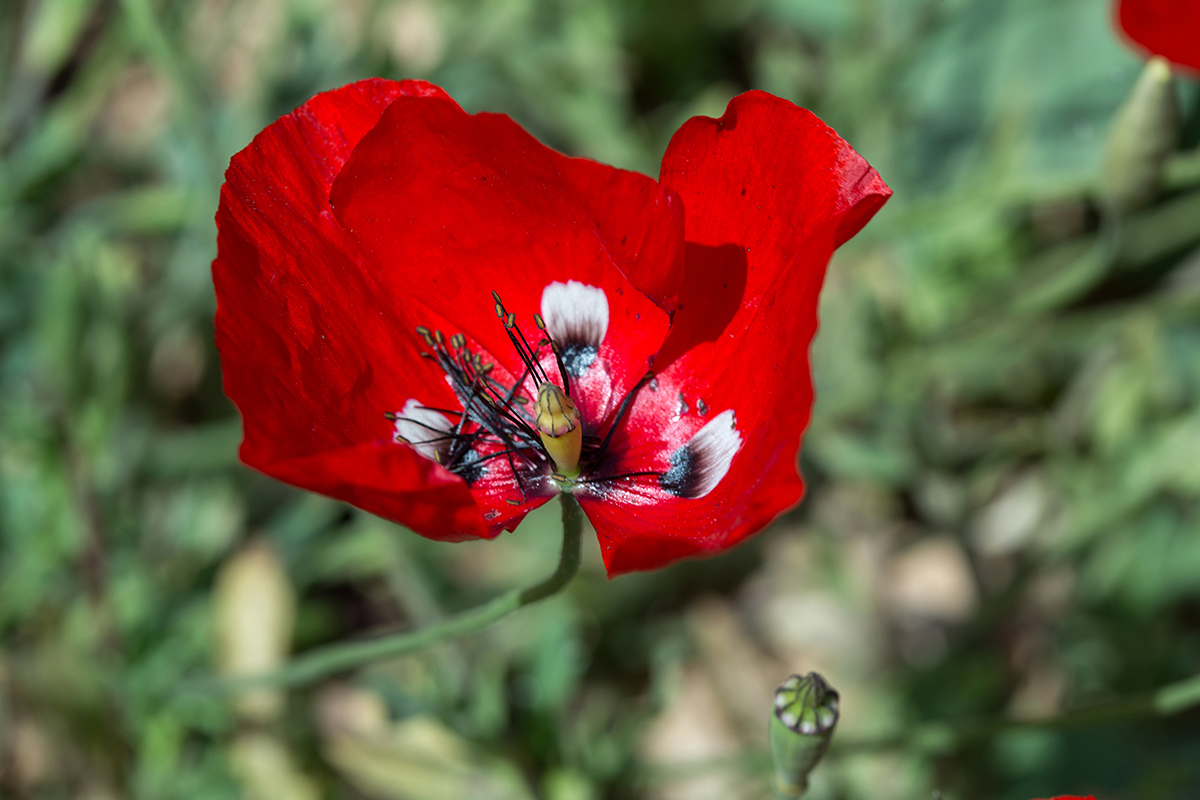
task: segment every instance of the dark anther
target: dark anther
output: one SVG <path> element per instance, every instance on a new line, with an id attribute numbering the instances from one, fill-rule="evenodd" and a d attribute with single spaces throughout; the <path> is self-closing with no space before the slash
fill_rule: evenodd
<path id="1" fill-rule="evenodd" d="M 431 454 L 436 461 L 471 484 L 485 473 L 487 462 L 499 457 L 507 460 L 520 490 L 524 494 L 530 467 L 540 469 L 547 460 L 528 414 L 517 401 L 516 393 L 529 373 L 513 386 L 502 385 L 490 376 L 495 365 L 483 362 L 479 354 L 466 350 L 466 337 L 461 332 L 450 337 L 449 342 L 453 349 L 447 349 L 445 336 L 422 326 L 417 331 L 434 352 L 422 352 L 422 356 L 436 361 L 444 372 L 462 407 L 462 412 L 436 408 L 425 408 L 456 419 L 451 429 L 431 428 L 418 420 L 406 419 L 407 423 L 430 429 L 430 436 L 415 445 L 432 444 L 437 446 Z M 398 416 L 390 411 L 387 418 L 394 422 Z M 401 437 L 396 440 L 413 444 Z"/>

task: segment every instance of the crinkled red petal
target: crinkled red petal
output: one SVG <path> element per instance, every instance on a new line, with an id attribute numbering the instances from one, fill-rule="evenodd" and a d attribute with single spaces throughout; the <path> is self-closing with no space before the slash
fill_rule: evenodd
<path id="1" fill-rule="evenodd" d="M 619 169 L 584 158 L 571 158 L 554 153 L 559 174 L 574 188 L 577 200 L 597 226 L 607 249 L 631 283 L 670 315 L 674 312 L 683 278 L 684 208 L 677 194 L 656 181 L 640 173 Z"/>
<path id="2" fill-rule="evenodd" d="M 834 249 L 860 229 L 892 193 L 877 174 L 843 139 L 808 111 L 766 93 L 750 92 L 733 99 L 721 119 L 693 118 L 676 133 L 663 160 L 661 181 L 684 201 L 686 229 L 685 275 L 670 336 L 655 363 L 657 383 L 640 391 L 620 443 L 614 442 L 622 471 L 668 470 L 670 455 L 715 416 L 731 410 L 742 443 L 722 481 L 702 498 L 684 499 L 649 486 L 622 494 L 624 500 L 583 498 L 584 507 L 597 530 L 609 575 L 656 568 L 683 556 L 721 551 L 760 529 L 801 498 L 804 488 L 795 463 L 800 440 L 809 420 L 812 396 L 808 349 L 817 325 L 817 301 L 826 266 Z"/>
<path id="3" fill-rule="evenodd" d="M 1200 74 L 1200 3 L 1195 0 L 1119 0 L 1116 6 L 1116 18 L 1118 27 L 1138 48 L 1147 54 L 1161 56 L 1175 65 Z"/>
<path id="4" fill-rule="evenodd" d="M 610 321 L 600 354 L 617 398 L 643 375 L 666 335 L 668 316 L 629 282 L 607 249 L 605 236 L 559 168 L 563 158 L 544 146 L 504 115 L 492 114 L 467 115 L 455 103 L 402 98 L 388 107 L 375 127 L 362 140 L 335 181 L 330 198 L 335 214 L 380 274 L 387 275 L 405 298 L 415 299 L 452 322 L 513 374 L 521 374 L 520 362 L 503 326 L 497 319 L 491 292 L 495 291 L 531 339 L 538 334 L 532 323 L 547 285 L 575 280 L 605 290 Z M 669 229 L 677 211 L 665 203 L 642 205 L 649 217 L 660 217 Z"/>
<path id="5" fill-rule="evenodd" d="M 319 95 L 269 127 L 231 161 L 217 214 L 218 255 L 212 266 L 218 304 L 215 324 L 226 392 L 242 412 L 245 434 L 240 456 L 247 465 L 285 481 L 349 502 L 436 539 L 491 537 L 503 526 L 511 528 L 530 507 L 505 510 L 504 519 L 487 524 L 466 483 L 406 446 L 392 443 L 393 428 L 383 414 L 401 409 L 408 398 L 452 407 L 456 401 L 440 370 L 419 356 L 413 328 L 418 324 L 437 325 L 440 319 L 414 304 L 398 303 L 392 275 L 381 274 L 365 264 L 354 241 L 340 228 L 329 207 L 329 188 L 352 150 L 396 97 L 439 98 L 439 105 L 450 101 L 440 89 L 424 82 L 367 80 Z"/>

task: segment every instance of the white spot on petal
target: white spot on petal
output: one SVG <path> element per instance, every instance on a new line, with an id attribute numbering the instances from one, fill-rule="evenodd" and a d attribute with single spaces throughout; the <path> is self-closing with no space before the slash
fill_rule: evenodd
<path id="1" fill-rule="evenodd" d="M 660 485 L 669 492 L 685 498 L 697 498 L 705 496 L 715 488 L 726 475 L 733 459 L 743 442 L 737 428 L 733 410 L 726 410 L 717 415 L 694 435 L 689 442 L 671 454 L 670 468 L 660 479 Z"/>
<path id="2" fill-rule="evenodd" d="M 577 377 L 583 374 L 594 361 L 607 331 L 609 320 L 609 306 L 603 289 L 572 280 L 567 282 L 553 282 L 544 288 L 541 300 L 541 313 L 550 335 L 562 348 L 564 365 L 569 373 Z"/>
<path id="3" fill-rule="evenodd" d="M 439 453 L 444 453 L 448 442 L 445 435 L 453 429 L 452 423 L 441 413 L 425 407 L 415 399 L 409 399 L 405 404 L 403 410 L 398 412 L 394 425 L 396 436 L 401 438 L 423 455 L 432 460 L 438 460 Z"/>

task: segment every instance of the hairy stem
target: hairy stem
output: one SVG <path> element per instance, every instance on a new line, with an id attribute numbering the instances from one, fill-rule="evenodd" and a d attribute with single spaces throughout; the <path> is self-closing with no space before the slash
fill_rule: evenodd
<path id="1" fill-rule="evenodd" d="M 541 583 L 522 590 L 513 590 L 483 605 L 424 628 L 374 639 L 332 645 L 301 655 L 279 670 L 269 673 L 240 677 L 209 683 L 207 687 L 219 691 L 233 691 L 262 686 L 297 686 L 307 684 L 339 672 L 375 661 L 416 651 L 443 640 L 459 637 L 476 632 L 517 610 L 560 592 L 577 572 L 580 561 L 580 544 L 583 521 L 582 510 L 573 496 L 564 492 L 560 497 L 562 505 L 563 537 L 561 557 L 556 571 Z"/>

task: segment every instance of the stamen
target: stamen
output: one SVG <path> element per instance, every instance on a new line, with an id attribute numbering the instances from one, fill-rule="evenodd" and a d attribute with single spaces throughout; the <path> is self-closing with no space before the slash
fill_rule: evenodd
<path id="1" fill-rule="evenodd" d="M 658 473 L 595 474 L 617 427 L 621 424 L 639 387 L 652 377 L 648 374 L 623 400 L 603 441 L 597 435 L 584 436 L 579 411 L 571 397 L 571 386 L 564 348 L 550 335 L 547 320 L 538 312 L 532 318 L 540 334 L 532 345 L 513 314 L 506 309 L 497 291 L 492 292 L 496 313 L 525 370 L 513 384 L 493 379 L 495 363 L 485 363 L 479 352 L 472 352 L 463 332 L 449 336 L 421 325 L 416 330 L 430 351 L 420 353 L 440 366 L 462 407 L 462 411 L 417 406 L 425 411 L 441 413 L 447 425 L 430 429 L 435 435 L 416 442 L 397 433 L 397 441 L 422 446 L 439 463 L 470 481 L 484 473 L 487 464 L 498 459 L 505 459 L 523 496 L 527 496 L 526 480 L 532 468 L 544 468 L 549 460 L 555 468 L 552 474 L 568 492 L 570 484 L 601 484 L 642 477 L 663 477 Z M 540 355 L 546 345 L 552 350 L 563 388 L 552 381 Z M 399 426 L 405 422 L 421 423 L 388 411 L 387 419 Z M 533 409 L 528 408 L 531 402 L 529 380 L 538 388 Z M 581 455 L 590 475 L 581 479 Z"/>
<path id="2" fill-rule="evenodd" d="M 529 354 L 532 363 L 536 365 L 541 374 L 541 379 L 544 381 L 549 380 L 548 376 L 544 369 L 540 366 L 540 361 L 537 357 L 537 352 L 534 348 L 530 346 L 520 327 L 515 327 L 516 332 L 520 338 L 522 343 Z"/>
<path id="3" fill-rule="evenodd" d="M 493 291 L 492 295 L 497 305 L 498 316 L 503 320 L 506 332 L 523 363 L 531 375 L 541 383 L 549 380 L 548 376 L 541 367 L 535 351 L 529 345 L 519 327 L 515 322 L 515 314 L 506 312 L 497 292 Z"/>
<path id="4" fill-rule="evenodd" d="M 516 395 L 530 375 L 529 364 L 521 380 L 512 386 L 503 385 L 490 377 L 495 364 L 484 363 L 480 354 L 468 351 L 466 338 L 461 332 L 448 337 L 439 331 L 420 326 L 416 331 L 432 352 L 422 352 L 422 356 L 436 362 L 446 375 L 452 389 L 462 405 L 462 411 L 421 406 L 412 401 L 406 408 L 443 414 L 454 421 L 450 427 L 434 426 L 419 418 L 387 411 L 386 418 L 391 422 L 402 421 L 410 426 L 409 436 L 396 434 L 396 441 L 417 447 L 440 464 L 471 482 L 484 473 L 485 463 L 500 457 L 506 459 L 522 495 L 527 497 L 527 485 L 522 473 L 533 467 L 544 466 L 548 459 L 542 448 L 532 420 L 517 401 L 528 399 Z M 410 431 L 418 428 L 429 430 L 430 435 L 413 438 Z M 513 456 L 519 456 L 522 463 L 518 464 Z"/>
<path id="5" fill-rule="evenodd" d="M 562 352 L 557 342 L 550 340 L 551 350 L 555 357 L 558 368 L 564 384 L 564 390 L 569 397 L 570 394 L 570 378 L 569 373 L 565 367 L 562 358 Z"/>
<path id="6" fill-rule="evenodd" d="M 654 379 L 653 373 L 647 372 L 623 399 L 619 407 L 611 425 L 598 450 L 591 458 L 592 465 L 598 464 L 608 447 L 615 432 L 620 425 L 632 402 L 639 390 L 650 381 Z"/>
<path id="7" fill-rule="evenodd" d="M 570 397 L 570 381 L 569 374 L 564 365 L 562 358 L 562 351 L 558 344 L 548 336 L 541 339 L 538 343 L 539 349 L 546 344 L 549 344 L 555 357 L 558 368 L 563 381 L 565 393 Z M 534 321 L 539 330 L 546 332 L 546 323 L 540 314 L 534 313 Z"/>

